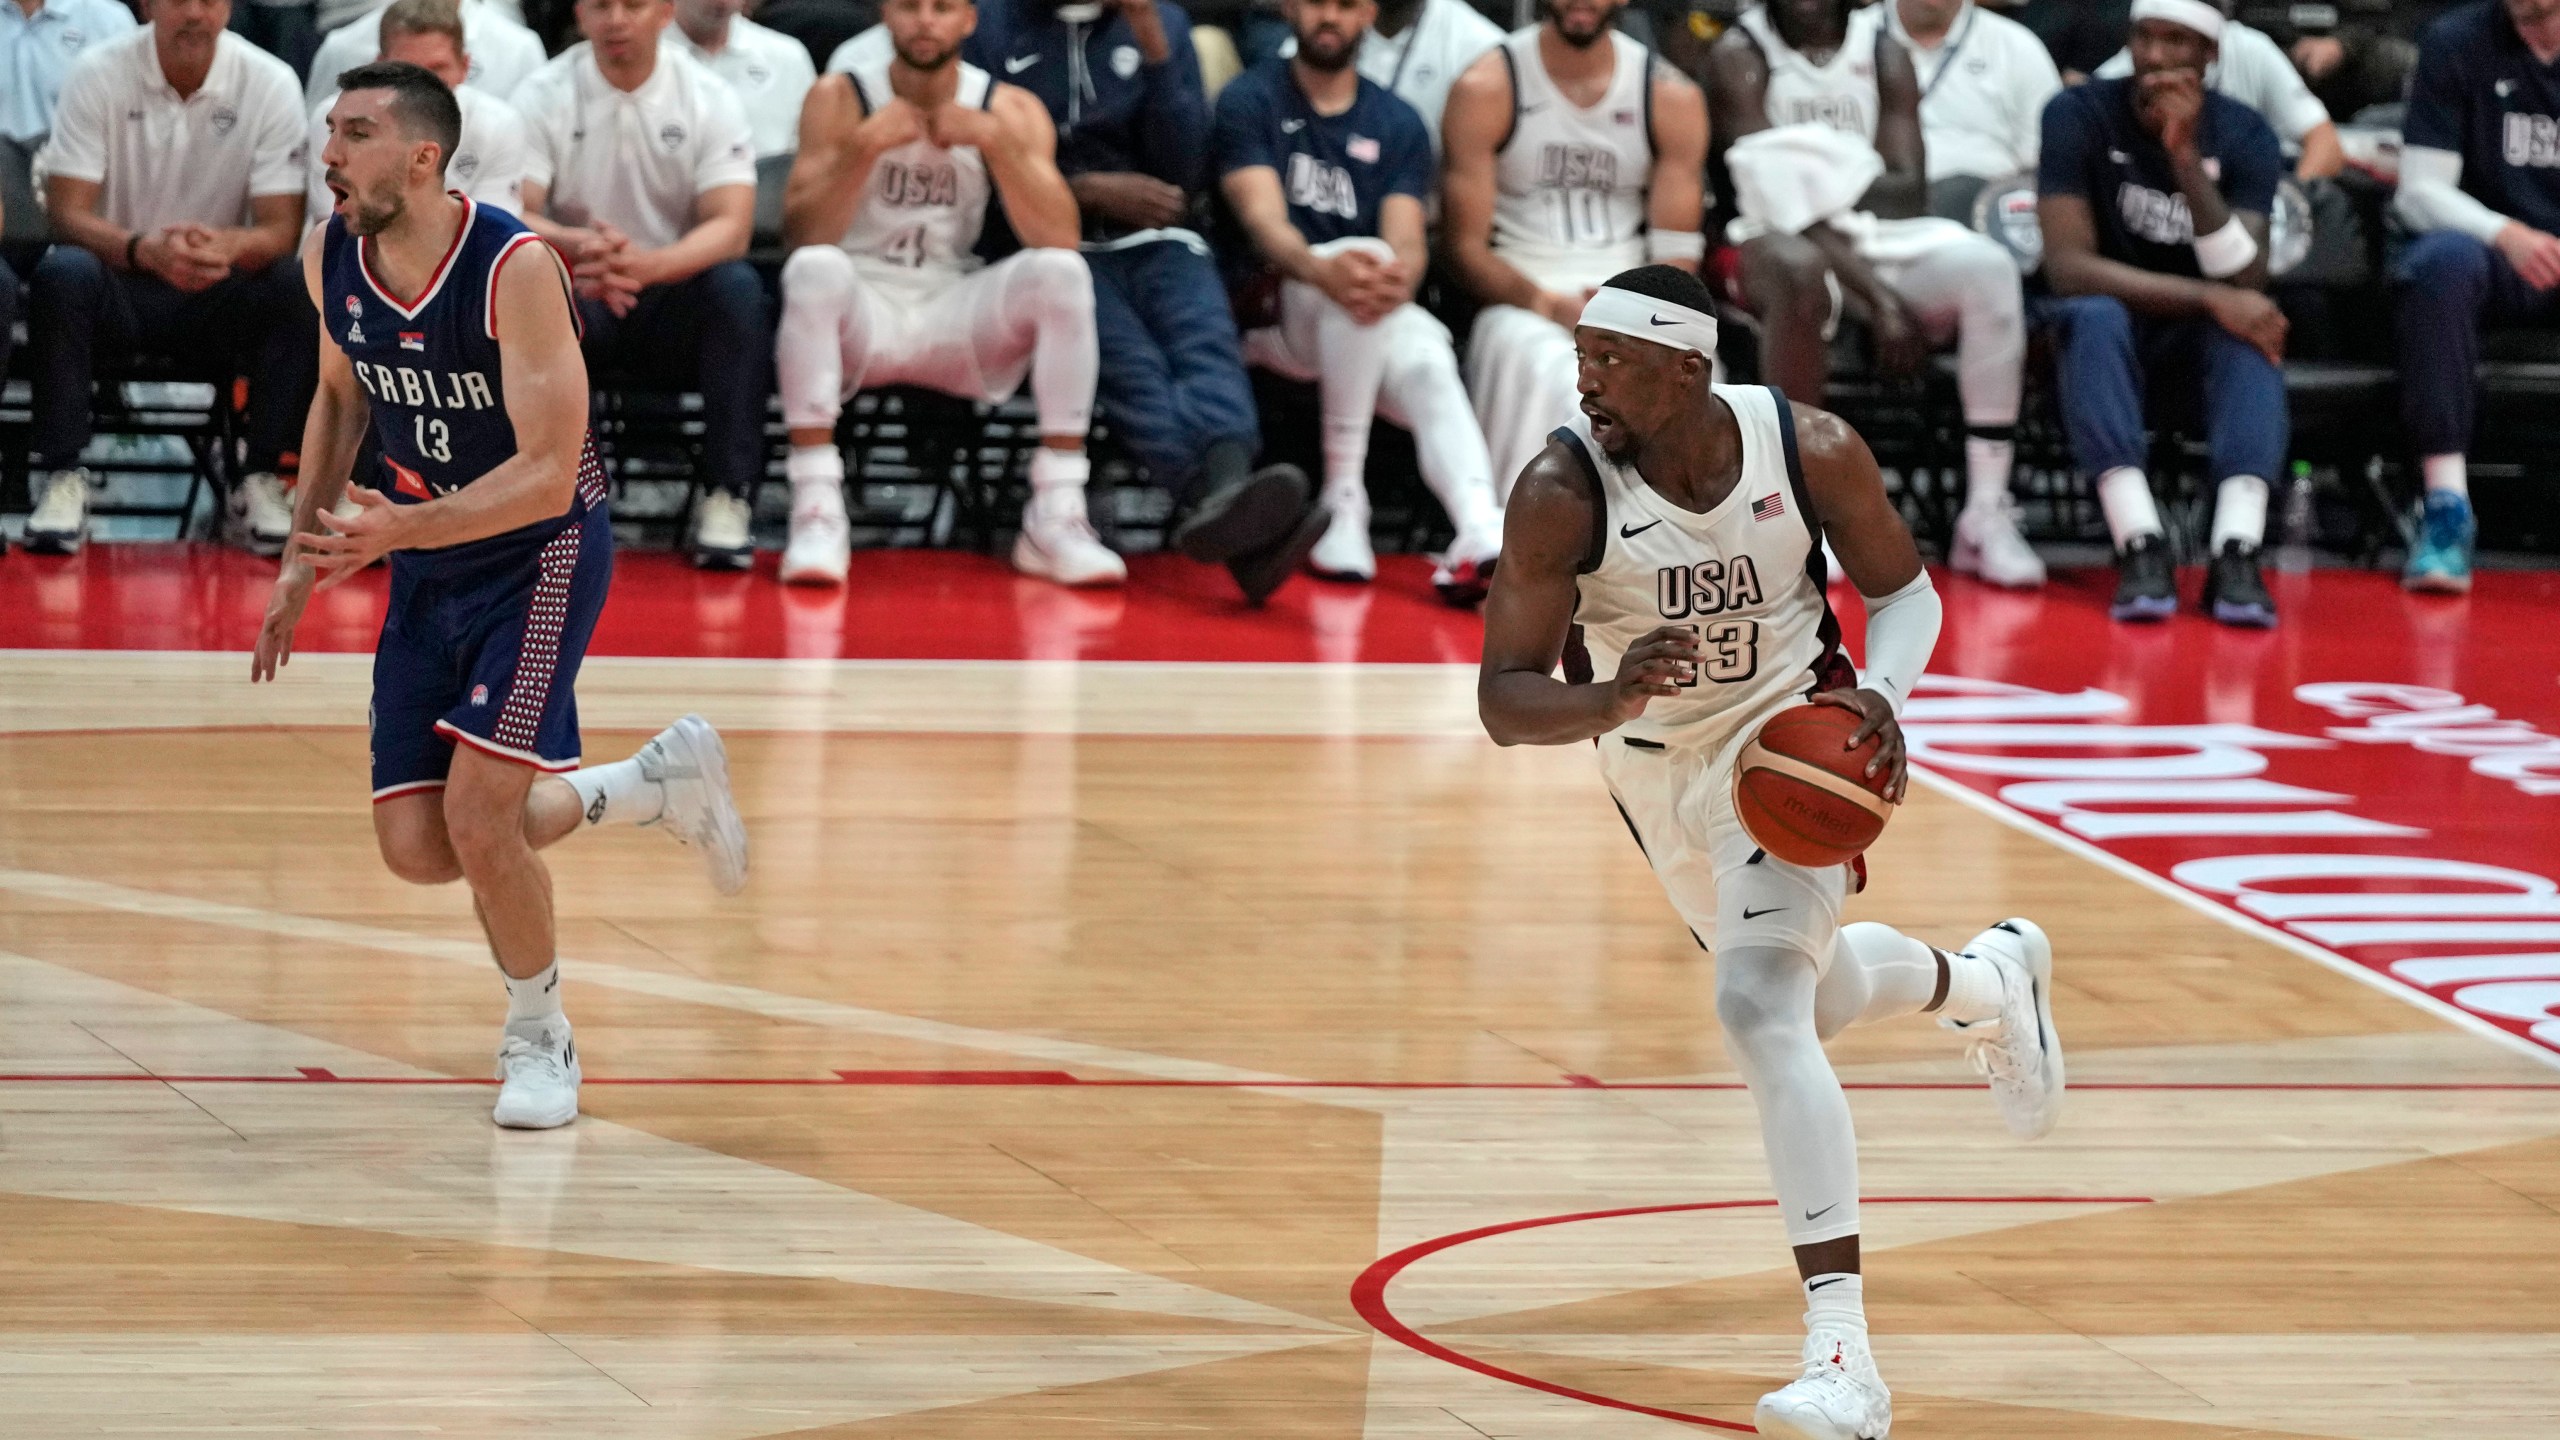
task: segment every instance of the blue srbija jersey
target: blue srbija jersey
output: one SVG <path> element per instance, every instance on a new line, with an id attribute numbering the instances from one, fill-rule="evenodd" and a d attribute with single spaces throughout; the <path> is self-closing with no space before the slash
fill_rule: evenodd
<path id="1" fill-rule="evenodd" d="M 328 219 L 323 254 L 324 325 L 348 358 L 369 405 L 385 473 L 359 478 L 398 503 L 421 503 L 459 490 L 514 456 L 518 444 L 506 407 L 493 287 L 499 266 L 519 249 L 544 243 L 515 218 L 464 199 L 465 218 L 450 249 L 417 298 L 397 298 L 370 266 L 370 242 L 348 234 L 341 216 Z M 562 516 L 483 542 L 542 543 L 601 501 L 605 492 L 590 437 L 584 448 L 575 495 Z M 546 254 L 528 263 L 555 264 Z"/>

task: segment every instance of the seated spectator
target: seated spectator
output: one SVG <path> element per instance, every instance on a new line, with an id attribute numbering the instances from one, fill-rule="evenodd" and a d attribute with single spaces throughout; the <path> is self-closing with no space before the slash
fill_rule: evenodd
<path id="1" fill-rule="evenodd" d="M 379 32 L 383 48 L 377 59 L 415 64 L 433 74 L 453 90 L 462 116 L 461 136 L 444 169 L 448 186 L 478 203 L 514 215 L 521 215 L 523 182 L 527 160 L 523 119 L 509 103 L 463 83 L 469 57 L 457 0 L 396 0 L 382 12 Z M 328 140 L 327 121 L 335 95 L 311 110 L 309 182 L 305 210 L 305 228 L 325 222 L 336 200 L 326 181 L 322 155 Z"/>
<path id="2" fill-rule="evenodd" d="M 1380 0 L 1377 22 L 1364 36 L 1354 64 L 1359 74 L 1410 104 L 1422 118 L 1436 157 L 1441 152 L 1443 116 L 1452 89 L 1461 75 L 1503 40 L 1505 33 L 1465 0 Z M 1294 41 L 1281 46 L 1282 56 L 1294 55 Z"/>
<path id="3" fill-rule="evenodd" d="M 585 353 L 592 368 L 618 368 L 647 383 L 687 388 L 702 395 L 706 473 L 689 546 L 695 565 L 743 569 L 753 562 L 749 493 L 765 466 L 764 420 L 770 389 L 773 320 L 763 285 L 744 259 L 751 237 L 755 188 L 753 141 L 735 93 L 679 47 L 659 43 L 672 15 L 669 0 L 578 0 L 576 14 L 586 38 L 530 75 L 514 96 L 529 134 L 523 218 L 573 261 Z"/>
<path id="4" fill-rule="evenodd" d="M 1481 598 L 1500 547 L 1501 525 L 1486 447 L 1460 380 L 1449 332 L 1411 299 L 1428 263 L 1424 205 L 1433 185 L 1429 136 L 1414 108 L 1351 68 L 1363 35 L 1376 13 L 1376 0 L 1290 0 L 1287 12 L 1297 46 L 1294 58 L 1267 60 L 1229 85 L 1217 107 L 1215 154 L 1223 191 L 1262 265 L 1278 277 L 1277 321 L 1245 336 L 1247 360 L 1287 377 L 1317 383 L 1322 413 L 1323 507 L 1331 517 L 1308 562 L 1320 577 L 1366 583 L 1375 575 L 1365 470 L 1370 429 L 1378 413 L 1414 432 L 1422 476 L 1458 531 L 1434 581 L 1454 604 Z"/>
<path id="5" fill-rule="evenodd" d="M 753 9 L 759 24 L 799 41 L 815 64 L 833 56 L 845 42 L 880 25 L 880 7 L 875 0 L 765 0 Z"/>
<path id="6" fill-rule="evenodd" d="M 1557 0 L 1539 25 L 1521 30 L 1470 67 L 1449 98 L 1443 222 L 1447 257 L 1457 275 L 1483 305 L 1471 335 L 1465 375 L 1490 452 L 1498 499 L 1548 443 L 1551 432 L 1579 414 L 1579 369 L 1573 334 L 1585 302 L 1608 277 L 1656 261 L 1695 271 L 1704 257 L 1705 101 L 1696 85 L 1611 24 L 1625 0 Z"/>
<path id="7" fill-rule="evenodd" d="M 701 63 L 733 88 L 746 114 L 758 159 L 794 152 L 802 102 L 817 75 L 810 55 L 798 41 L 744 17 L 747 0 L 676 0 L 674 37 Z"/>
<path id="8" fill-rule="evenodd" d="M 121 0 L 0 0 L 0 77 L 0 135 L 30 150 L 39 145 L 53 127 L 53 116 L 67 73 L 85 53 L 135 29 L 137 22 Z"/>
<path id="9" fill-rule="evenodd" d="M 2086 81 L 2107 59 L 2123 47 L 2129 27 L 2129 0 L 1995 0 L 2008 14 L 2035 34 L 2044 44 L 2068 85 L 2077 85 Z"/>
<path id="10" fill-rule="evenodd" d="M 1920 110 L 1931 213 L 1966 220 L 1983 182 L 2034 171 L 2044 106 L 2062 87 L 2061 76 L 2044 44 L 2022 25 L 1972 0 L 1889 0 L 1883 7 L 1889 32 L 1909 53 L 1922 94 Z"/>
<path id="11" fill-rule="evenodd" d="M 541 39 L 492 0 L 460 0 L 459 15 L 470 39 L 467 84 L 497 98 L 511 99 L 516 88 L 549 58 Z M 318 107 L 334 101 L 338 91 L 336 77 L 344 71 L 368 63 L 383 50 L 379 22 L 389 0 L 384 1 L 327 33 L 322 39 L 305 86 L 306 104 Z"/>
<path id="12" fill-rule="evenodd" d="M 2550 328 L 2560 317 L 2560 87 L 2551 66 L 2560 58 L 2560 9 L 2544 0 L 2481 0 L 2443 15 L 2425 34 L 2407 111 L 2395 212 L 2417 236 L 2394 268 L 2404 424 L 2422 461 L 2422 532 L 2407 561 L 2403 582 L 2413 589 L 2457 593 L 2469 589 L 2474 532 L 2465 460 L 2473 438 L 2481 331 L 2488 319 Z"/>
<path id="13" fill-rule="evenodd" d="M 1292 465 L 1253 469 L 1262 438 L 1231 309 L 1210 246 L 1189 226 L 1193 195 L 1206 183 L 1209 154 L 1209 116 L 1188 21 L 1180 9 L 1151 0 L 1121 0 L 1092 20 L 1072 4 L 1050 14 L 1019 13 L 1002 70 L 1045 104 L 1059 129 L 1058 160 L 1082 215 L 1085 262 L 1091 271 L 1100 355 L 1100 395 L 1114 428 L 1182 508 L 1172 543 L 1195 560 L 1228 565 L 1251 602 L 1260 603 L 1305 557 L 1279 553 L 1302 527 L 1313 497 L 1306 476 Z"/>
<path id="14" fill-rule="evenodd" d="M 1055 162 L 1055 129 L 1038 98 L 959 58 L 978 17 L 971 0 L 890 0 L 883 10 L 889 53 L 822 78 L 811 91 L 785 205 L 785 234 L 794 248 L 782 274 L 783 316 L 777 346 L 793 493 L 792 538 L 781 571 L 785 582 L 841 584 L 848 569 L 843 457 L 833 437 L 844 401 L 860 388 L 911 384 L 992 404 L 1007 399 L 1029 378 L 1041 441 L 1029 463 L 1032 492 L 1011 557 L 1018 571 L 1073 586 L 1121 584 L 1126 567 L 1092 530 L 1085 496 L 1091 468 L 1086 442 L 1098 376 L 1094 289 L 1078 246 L 1078 206 Z M 1026 249 L 988 266 L 977 255 L 992 198 Z"/>
<path id="15" fill-rule="evenodd" d="M 2263 290 L 2267 273 L 2267 216 L 2283 166 L 2274 131 L 2256 111 L 2203 85 L 2224 16 L 2207 0 L 2135 0 L 2131 77 L 2089 83 L 2058 96 L 2045 113 L 2039 175 L 2044 274 L 2055 296 L 2042 310 L 2059 337 L 2059 393 L 2075 459 L 2093 477 L 2117 551 L 2121 575 L 2111 611 L 2119 621 L 2162 621 L 2177 610 L 2172 560 L 2146 475 L 2145 391 L 2202 408 L 2216 490 L 2204 603 L 2219 622 L 2243 627 L 2271 627 L 2276 615 L 2259 567 L 2270 479 L 2287 456 L 2288 416 L 2281 362 L 2287 321 Z"/>
<path id="16" fill-rule="evenodd" d="M 2298 154 L 2294 173 L 2303 180 L 2333 177 L 2344 167 L 2343 153 L 2330 112 L 2312 92 L 2283 49 L 2265 33 L 2226 18 L 2215 63 L 2205 76 L 2208 88 L 2243 103 L 2269 122 L 2286 150 Z M 2116 79 L 2132 75 L 2135 69 L 2129 51 L 2120 50 L 2097 70 L 2097 78 Z"/>
<path id="17" fill-rule="evenodd" d="M 227 500 L 231 535 L 261 555 L 281 552 L 292 519 L 278 472 L 285 452 L 295 449 L 316 380 L 315 321 L 294 251 L 302 232 L 307 132 L 291 69 L 226 29 L 230 0 L 153 0 L 149 26 L 94 47 L 64 83 L 51 140 L 39 158 L 55 244 L 36 266 L 30 283 L 29 344 L 35 361 L 32 459 L 47 476 L 24 535 L 29 550 L 68 555 L 84 541 L 93 477 L 77 464 L 92 435 L 93 387 L 144 346 L 221 380 L 250 377 L 244 477 Z"/>
<path id="18" fill-rule="evenodd" d="M 2016 265 L 1999 243 L 1953 223 L 1922 216 L 1927 194 L 1919 85 L 1908 53 L 1885 32 L 1877 8 L 1851 9 L 1843 0 L 1777 0 L 1747 12 L 1711 53 L 1715 136 L 1725 145 L 1742 213 L 1726 230 L 1736 249 L 1721 253 L 1728 296 L 1760 318 L 1762 375 L 1800 405 L 1821 406 L 1844 301 L 1871 325 L 1878 362 L 1888 375 L 1916 373 L 1933 345 L 1955 342 L 1967 439 L 1967 495 L 1949 559 L 1954 568 L 2006 587 L 2041 586 L 2045 567 L 2021 536 L 2009 493 L 2026 347 L 2023 297 Z M 1871 186 L 1813 210 L 1805 224 L 1753 217 L 1748 179 L 1737 157 L 1745 144 L 1764 148 L 1806 128 L 1845 137 Z M 1773 169 L 1792 169 L 1783 148 L 1772 155 Z"/>
<path id="19" fill-rule="evenodd" d="M 2334 121 L 2350 123 L 2370 107 L 2399 103 L 2406 98 L 2419 55 L 2417 45 L 2372 23 L 2343 23 L 2323 28 L 2300 24 L 2287 33 L 2270 33 L 2282 43 L 2294 65 Z"/>

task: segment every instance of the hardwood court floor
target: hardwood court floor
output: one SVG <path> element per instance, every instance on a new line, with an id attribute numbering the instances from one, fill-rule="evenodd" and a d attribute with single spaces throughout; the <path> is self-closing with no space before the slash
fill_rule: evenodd
<path id="1" fill-rule="evenodd" d="M 587 1114 L 566 1132 L 494 1132 L 485 1078 L 501 1002 L 461 893 L 393 883 L 373 859 L 364 804 L 363 657 L 306 655 L 277 689 L 249 691 L 237 655 L 12 655 L 0 659 L 0 1425 L 13 1440 L 100 1435 L 742 1437 L 1647 1437 L 1746 1427 L 1752 1400 L 1792 1365 L 1798 1302 L 1773 1214 L 1767 1196 L 1756 1125 L 1716 1040 L 1704 958 L 1663 902 L 1579 750 L 1498 751 L 1470 734 L 1469 673 L 1442 668 L 593 663 L 581 688 L 592 756 L 618 755 L 686 707 L 724 723 L 758 850 L 748 892 L 716 900 L 684 851 L 645 831 L 579 835 L 553 852 Z M 2560 1410 L 2560 1089 L 2552 1070 L 1924 788 L 1886 835 L 1855 913 L 1952 943 L 2013 912 L 2053 932 L 2075 1093 L 2054 1137 L 2018 1147 L 1936 1028 L 1910 1020 L 1843 1039 L 1870 1195 L 1870 1301 L 1903 1437 L 2550 1437 Z"/>

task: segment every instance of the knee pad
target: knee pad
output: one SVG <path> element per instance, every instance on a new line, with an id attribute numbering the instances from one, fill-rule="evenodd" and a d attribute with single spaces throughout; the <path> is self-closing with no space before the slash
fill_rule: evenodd
<path id="1" fill-rule="evenodd" d="M 793 251 L 786 261 L 781 276 L 785 306 L 805 304 L 840 306 L 849 304 L 861 283 L 848 255 L 837 246 L 812 244 Z"/>

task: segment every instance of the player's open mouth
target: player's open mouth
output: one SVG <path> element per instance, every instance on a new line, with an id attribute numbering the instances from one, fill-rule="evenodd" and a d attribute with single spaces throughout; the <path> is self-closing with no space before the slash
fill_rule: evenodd
<path id="1" fill-rule="evenodd" d="M 1584 413 L 1595 438 L 1616 423 L 1615 418 L 1610 413 L 1585 401 L 1580 407 Z"/>
<path id="2" fill-rule="evenodd" d="M 334 197 L 332 211 L 342 212 L 350 194 L 349 189 L 335 179 L 324 175 L 324 184 Z"/>

